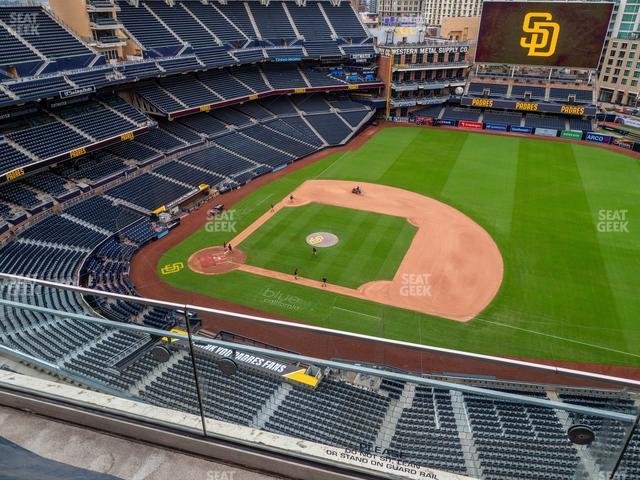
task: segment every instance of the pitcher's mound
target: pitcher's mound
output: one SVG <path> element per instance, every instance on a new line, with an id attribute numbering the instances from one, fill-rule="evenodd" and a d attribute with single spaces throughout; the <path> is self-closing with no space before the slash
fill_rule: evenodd
<path id="1" fill-rule="evenodd" d="M 234 248 L 231 253 L 221 246 L 216 246 L 203 249 L 195 253 L 189 258 L 188 265 L 191 270 L 197 273 L 210 275 L 227 273 L 236 269 L 246 261 L 246 255 L 241 251 Z"/>
<path id="2" fill-rule="evenodd" d="M 337 236 L 331 233 L 327 232 L 318 232 L 310 234 L 306 238 L 306 243 L 314 247 L 326 248 L 331 247 L 337 244 L 339 240 Z"/>

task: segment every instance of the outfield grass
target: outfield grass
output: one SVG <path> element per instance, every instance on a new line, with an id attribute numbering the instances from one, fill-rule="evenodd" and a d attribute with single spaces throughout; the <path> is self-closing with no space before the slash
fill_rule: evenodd
<path id="1" fill-rule="evenodd" d="M 368 282 L 376 280 L 392 280 L 417 230 L 403 218 L 369 212 L 313 203 L 305 206 L 282 209 L 238 246 L 247 256 L 247 263 L 255 266 L 290 274 L 297 268 L 300 276 L 317 280 L 327 277 L 329 283 L 354 289 Z M 339 243 L 333 247 L 317 249 L 317 256 L 312 256 L 312 248 L 306 242 L 306 236 L 316 232 L 328 232 L 337 235 Z"/>
<path id="2" fill-rule="evenodd" d="M 367 302 L 237 271 L 221 276 L 205 277 L 186 270 L 163 278 L 174 286 L 322 326 L 426 344 L 496 355 L 640 366 L 640 196 L 640 165 L 636 160 L 611 151 L 575 144 L 453 131 L 402 127 L 384 129 L 357 151 L 335 154 L 260 188 L 236 206 L 239 232 L 270 208 L 269 204 L 283 198 L 307 178 L 337 179 L 384 184 L 416 192 L 442 201 L 465 213 L 492 234 L 502 253 L 505 264 L 504 280 L 498 296 L 479 317 L 465 324 Z M 165 254 L 158 266 L 187 259 L 192 252 L 230 240 L 236 233 L 208 233 L 203 229 Z M 265 292 L 269 287 L 301 298 L 300 308 L 293 314 L 265 301 Z M 607 232 L 600 223 L 603 213 L 626 211 L 628 233 Z"/>

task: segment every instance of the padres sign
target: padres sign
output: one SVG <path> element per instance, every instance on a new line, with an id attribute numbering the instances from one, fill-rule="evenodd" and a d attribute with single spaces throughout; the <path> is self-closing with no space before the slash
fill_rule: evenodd
<path id="1" fill-rule="evenodd" d="M 613 4 L 604 2 L 566 2 L 494 1 L 488 0 L 483 3 L 483 8 L 475 62 L 489 64 L 535 65 L 555 67 L 597 68 L 606 35 Z"/>

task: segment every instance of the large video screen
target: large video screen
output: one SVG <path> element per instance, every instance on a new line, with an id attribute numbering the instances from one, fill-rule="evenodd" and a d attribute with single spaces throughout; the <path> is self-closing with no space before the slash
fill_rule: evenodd
<path id="1" fill-rule="evenodd" d="M 571 2 L 567 3 L 551 2 L 489 2 L 484 1 L 476 57 L 476 63 L 553 66 L 583 68 L 597 68 L 613 7 L 613 3 L 603 3 Z"/>

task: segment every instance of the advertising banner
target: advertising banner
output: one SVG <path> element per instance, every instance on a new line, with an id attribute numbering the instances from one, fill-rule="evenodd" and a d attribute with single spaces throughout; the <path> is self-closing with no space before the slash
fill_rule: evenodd
<path id="1" fill-rule="evenodd" d="M 469 121 L 464 121 L 462 120 L 458 122 L 458 126 L 462 128 L 483 129 L 483 125 L 481 122 Z"/>
<path id="2" fill-rule="evenodd" d="M 456 123 L 458 123 L 454 120 L 442 119 L 434 119 L 434 125 L 451 126 L 456 126 Z"/>
<path id="3" fill-rule="evenodd" d="M 497 124 L 492 124 L 488 123 L 484 125 L 486 130 L 498 131 L 502 131 L 506 132 L 508 129 L 507 125 Z"/>
<path id="4" fill-rule="evenodd" d="M 634 142 L 617 138 L 613 138 L 612 144 L 624 149 L 631 150 L 633 149 L 634 143 Z"/>
<path id="5" fill-rule="evenodd" d="M 613 2 L 523 2 L 485 1 L 483 5 L 476 57 L 476 63 L 531 65 L 597 69 L 613 7 Z"/>
<path id="6" fill-rule="evenodd" d="M 590 132 L 585 135 L 585 140 L 590 142 L 606 144 L 610 144 L 613 138 L 612 136 L 598 133 L 594 132 Z"/>
<path id="7" fill-rule="evenodd" d="M 563 130 L 560 135 L 563 138 L 573 139 L 577 140 L 581 140 L 583 135 L 583 131 L 571 130 Z"/>
<path id="8" fill-rule="evenodd" d="M 542 128 L 536 128 L 535 131 L 535 135 L 552 137 L 556 137 L 558 133 L 558 130 L 554 129 Z"/>
<path id="9" fill-rule="evenodd" d="M 529 127 L 511 126 L 510 132 L 517 133 L 532 134 L 533 132 L 533 128 Z"/>

